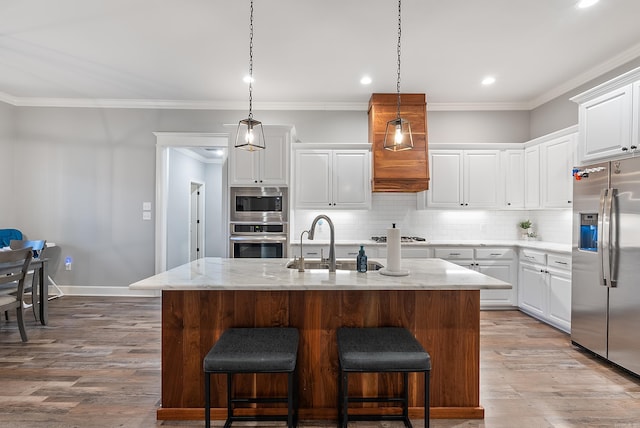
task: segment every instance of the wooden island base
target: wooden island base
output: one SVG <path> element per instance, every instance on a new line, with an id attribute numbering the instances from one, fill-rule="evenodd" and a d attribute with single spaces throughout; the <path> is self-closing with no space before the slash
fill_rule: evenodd
<path id="1" fill-rule="evenodd" d="M 298 358 L 300 419 L 337 420 L 337 387 L 338 367 L 335 331 L 340 326 L 363 327 L 388 326 L 404 327 L 412 332 L 431 356 L 430 405 L 432 418 L 484 419 L 484 410 L 479 404 L 479 348 L 480 290 L 357 290 L 242 291 L 224 290 L 184 291 L 162 290 L 162 406 L 157 412 L 158 420 L 185 420 L 204 419 L 203 358 L 224 330 L 230 327 L 253 327 L 286 326 L 299 328 L 300 344 Z M 257 374 L 237 375 L 234 385 L 238 393 L 278 396 L 286 395 L 286 375 Z M 396 374 L 363 374 L 350 377 L 350 390 L 365 395 L 393 395 L 399 393 L 400 377 Z M 212 418 L 226 419 L 226 377 L 212 375 Z M 410 375 L 410 417 L 422 418 L 423 377 L 414 373 Z M 366 403 L 366 407 L 380 407 L 380 412 L 394 411 L 379 403 Z"/>

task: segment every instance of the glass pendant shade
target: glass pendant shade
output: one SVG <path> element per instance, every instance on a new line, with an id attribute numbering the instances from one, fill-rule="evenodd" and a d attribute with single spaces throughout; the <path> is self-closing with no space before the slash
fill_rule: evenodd
<path id="1" fill-rule="evenodd" d="M 249 151 L 253 151 L 265 149 L 265 138 L 262 123 L 252 118 L 248 118 L 239 121 L 236 137 L 235 148 L 243 149 Z"/>
<path id="2" fill-rule="evenodd" d="M 392 151 L 398 151 L 409 150 L 413 148 L 413 141 L 410 123 L 399 117 L 389 121 L 387 123 L 384 142 L 384 149 Z"/>

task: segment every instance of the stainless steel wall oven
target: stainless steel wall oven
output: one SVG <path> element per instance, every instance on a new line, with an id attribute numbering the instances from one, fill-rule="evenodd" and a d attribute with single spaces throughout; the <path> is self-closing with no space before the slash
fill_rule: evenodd
<path id="1" fill-rule="evenodd" d="M 231 188 L 230 215 L 230 258 L 287 258 L 288 238 L 288 189 L 276 187 L 238 187 Z"/>

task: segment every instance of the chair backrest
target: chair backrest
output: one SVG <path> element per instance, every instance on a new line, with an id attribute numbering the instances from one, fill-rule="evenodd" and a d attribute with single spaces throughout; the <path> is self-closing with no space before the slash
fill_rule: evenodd
<path id="1" fill-rule="evenodd" d="M 16 300 L 22 303 L 22 297 L 25 279 L 33 253 L 31 247 L 23 249 L 4 251 L 0 251 L 0 285 L 12 283 L 17 283 L 17 289 Z"/>
<path id="2" fill-rule="evenodd" d="M 42 258 L 44 251 L 46 248 L 46 240 L 11 240 L 9 244 L 10 248 L 13 250 L 28 248 L 32 248 L 33 252 L 33 258 Z"/>

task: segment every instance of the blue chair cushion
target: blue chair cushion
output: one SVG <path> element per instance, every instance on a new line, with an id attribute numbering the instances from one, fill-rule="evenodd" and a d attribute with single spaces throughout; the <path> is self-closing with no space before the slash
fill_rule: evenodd
<path id="1" fill-rule="evenodd" d="M 22 232 L 16 229 L 0 229 L 0 247 L 5 247 L 9 246 L 11 240 L 22 240 L 23 236 Z"/>
<path id="2" fill-rule="evenodd" d="M 375 372 L 414 371 L 424 371 L 432 369 L 430 356 L 410 332 L 404 328 L 390 327 L 380 327 L 378 328 L 340 328 L 337 332 L 337 336 L 340 364 L 343 371 Z"/>
<path id="3" fill-rule="evenodd" d="M 291 372 L 295 370 L 299 337 L 298 330 L 294 328 L 230 328 L 224 332 L 205 357 L 203 362 L 204 372 L 240 372 L 255 373 Z"/>

